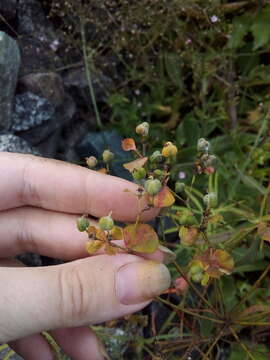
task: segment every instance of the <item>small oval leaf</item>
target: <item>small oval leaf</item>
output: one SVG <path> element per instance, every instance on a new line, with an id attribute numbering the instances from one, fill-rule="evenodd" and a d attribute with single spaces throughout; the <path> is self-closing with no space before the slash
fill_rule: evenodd
<path id="1" fill-rule="evenodd" d="M 154 206 L 155 207 L 160 208 L 172 206 L 175 201 L 175 199 L 169 188 L 166 186 L 164 186 L 162 190 L 156 195 L 152 197 L 152 203 Z"/>
<path id="2" fill-rule="evenodd" d="M 94 254 L 104 245 L 103 241 L 97 240 L 93 240 L 86 243 L 86 249 L 89 254 L 89 255 L 93 255 Z"/>
<path id="3" fill-rule="evenodd" d="M 151 226 L 147 224 L 134 224 L 126 226 L 123 230 L 124 240 L 126 246 L 130 249 L 137 252 L 146 253 L 152 253 L 156 251 L 159 245 L 159 242 L 157 234 Z"/>
<path id="4" fill-rule="evenodd" d="M 123 140 L 122 141 L 122 149 L 125 151 L 134 151 L 136 150 L 136 146 L 135 142 L 133 138 L 127 138 Z"/>
<path id="5" fill-rule="evenodd" d="M 113 240 L 122 240 L 123 238 L 123 233 L 122 228 L 118 226 L 114 226 L 110 233 Z"/>
<path id="6" fill-rule="evenodd" d="M 142 157 L 144 158 L 139 158 L 133 161 L 129 162 L 125 164 L 123 164 L 123 167 L 132 173 L 133 171 L 143 167 L 147 161 L 149 159 L 146 157 Z"/>

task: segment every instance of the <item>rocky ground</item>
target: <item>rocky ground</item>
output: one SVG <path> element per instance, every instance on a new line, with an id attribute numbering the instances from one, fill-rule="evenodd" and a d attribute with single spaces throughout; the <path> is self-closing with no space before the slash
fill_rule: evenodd
<path id="1" fill-rule="evenodd" d="M 96 132 L 96 124 L 91 105 L 88 85 L 82 60 L 74 65 L 68 67 L 63 60 L 62 52 L 65 47 L 64 39 L 47 17 L 40 0 L 0 0 L 0 151 L 5 151 L 32 154 L 55 158 L 71 162 L 80 163 L 84 157 L 92 155 L 99 156 L 109 143 L 117 154 L 121 156 L 120 137 L 115 131 Z M 103 101 L 107 91 L 113 83 L 113 79 L 99 71 L 93 74 L 93 84 L 97 102 Z M 26 264 L 32 266 L 50 265 L 58 262 L 58 260 L 46 258 L 39 255 L 30 253 L 21 255 L 20 259 Z M 21 359 L 18 355 L 10 353 L 8 347 L 0 348 L 0 359 Z M 119 164 L 113 169 L 118 175 L 126 176 Z"/>

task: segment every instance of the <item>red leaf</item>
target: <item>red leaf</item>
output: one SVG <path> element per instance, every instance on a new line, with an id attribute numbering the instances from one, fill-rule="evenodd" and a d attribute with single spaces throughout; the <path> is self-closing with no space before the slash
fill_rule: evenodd
<path id="1" fill-rule="evenodd" d="M 134 151 L 136 150 L 136 146 L 135 142 L 133 138 L 127 138 L 123 140 L 122 141 L 122 147 L 124 151 Z"/>
<path id="2" fill-rule="evenodd" d="M 152 203 L 154 206 L 155 207 L 160 208 L 172 206 L 175 201 L 175 199 L 170 190 L 167 186 L 164 186 L 162 190 L 156 195 L 152 197 L 149 197 L 152 199 Z"/>

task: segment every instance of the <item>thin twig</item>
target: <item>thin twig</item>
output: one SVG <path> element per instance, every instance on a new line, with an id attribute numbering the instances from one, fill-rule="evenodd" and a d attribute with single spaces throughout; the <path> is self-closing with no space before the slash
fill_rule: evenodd
<path id="1" fill-rule="evenodd" d="M 188 283 L 193 290 L 203 302 L 209 306 L 213 312 L 214 313 L 215 313 L 217 317 L 221 317 L 220 315 L 207 299 L 205 299 L 193 284 L 186 276 L 184 272 L 183 272 L 181 268 L 177 263 L 176 261 L 173 261 L 173 265 L 175 266 L 177 270 L 181 275 Z"/>
<path id="2" fill-rule="evenodd" d="M 82 19 L 81 22 L 81 30 L 82 44 L 84 60 L 86 76 L 90 94 L 92 103 L 93 104 L 96 120 L 98 127 L 102 130 L 103 126 L 98 109 L 96 101 L 96 99 L 92 82 L 92 79 L 91 72 L 88 60 L 87 48 L 85 32 L 85 25 Z M 92 54 L 91 57 L 92 59 Z"/>

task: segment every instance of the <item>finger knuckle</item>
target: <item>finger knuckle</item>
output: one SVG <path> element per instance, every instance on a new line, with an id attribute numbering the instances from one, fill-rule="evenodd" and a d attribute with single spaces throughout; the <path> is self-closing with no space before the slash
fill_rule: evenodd
<path id="1" fill-rule="evenodd" d="M 87 284 L 84 273 L 79 266 L 73 266 L 68 269 L 63 269 L 59 272 L 59 276 L 60 300 L 60 311 L 62 319 L 66 327 L 67 326 L 71 325 L 73 326 L 79 325 L 86 320 L 89 308 L 90 298 L 89 290 Z"/>

